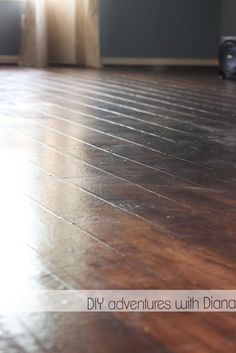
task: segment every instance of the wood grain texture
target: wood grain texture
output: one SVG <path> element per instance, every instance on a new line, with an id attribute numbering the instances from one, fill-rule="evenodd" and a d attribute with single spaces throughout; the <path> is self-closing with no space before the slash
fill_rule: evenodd
<path id="1" fill-rule="evenodd" d="M 236 143 L 235 82 L 220 81 L 213 71 L 164 71 L 112 69 L 99 71 L 55 68 L 44 70 L 5 68 L 0 69 L 1 102 L 0 111 L 0 186 L 1 200 L 0 245 L 1 285 L 15 290 L 24 289 L 204 289 L 236 289 L 236 220 L 235 216 L 236 200 L 236 164 L 235 149 Z M 235 315 L 215 313 L 121 314 L 58 314 L 54 313 L 0 317 L 0 352 L 96 353 L 120 352 L 191 353 L 230 353 L 236 351 Z"/>

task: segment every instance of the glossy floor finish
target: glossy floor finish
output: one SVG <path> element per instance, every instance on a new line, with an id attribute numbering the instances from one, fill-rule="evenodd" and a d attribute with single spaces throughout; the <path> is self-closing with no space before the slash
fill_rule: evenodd
<path id="1" fill-rule="evenodd" d="M 0 72 L 0 206 L 1 212 L 0 235 L 0 257 L 1 287 L 16 291 L 22 289 L 114 289 L 236 289 L 236 152 L 236 83 L 220 81 L 212 72 L 158 72 L 133 70 L 106 70 L 102 71 L 56 68 L 44 71 L 1 67 Z M 233 353 L 236 348 L 236 316 L 232 314 L 202 313 L 122 314 L 69 313 L 65 314 L 37 314 L 0 317 L 0 352 L 67 353 L 153 353 Z"/>

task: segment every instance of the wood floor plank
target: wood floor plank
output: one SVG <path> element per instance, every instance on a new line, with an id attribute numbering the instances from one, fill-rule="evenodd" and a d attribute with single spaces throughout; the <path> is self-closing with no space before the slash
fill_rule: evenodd
<path id="1" fill-rule="evenodd" d="M 214 90 L 214 95 L 210 95 L 208 90 L 202 93 L 202 89 L 200 89 L 198 93 L 194 93 L 190 88 L 183 85 L 176 85 L 171 91 L 169 86 L 168 89 L 158 81 L 152 89 L 151 86 L 152 81 L 150 76 L 146 86 L 140 86 L 140 82 L 137 81 L 130 78 L 125 85 L 126 81 L 123 76 L 120 81 L 119 78 L 116 82 L 113 77 L 109 75 L 109 80 L 104 81 L 104 76 L 103 79 L 98 81 L 96 76 L 89 81 L 87 75 L 84 82 L 99 83 L 100 87 L 108 88 L 112 89 L 117 88 L 116 92 L 120 95 L 123 91 L 129 96 L 129 92 L 134 92 L 133 96 L 139 98 L 143 98 L 136 94 L 139 92 L 147 96 L 145 97 L 147 100 L 151 100 L 151 96 L 164 98 L 168 102 L 173 95 L 179 97 L 180 100 L 188 105 L 192 108 L 196 105 L 196 106 L 201 107 L 205 107 L 209 110 L 213 109 L 213 113 L 218 106 L 219 110 L 217 113 L 221 112 L 221 109 L 225 110 L 228 104 L 229 108 L 235 106 L 233 99 L 233 95 L 231 98 L 226 95 L 223 96 L 222 101 L 220 101 L 220 96 L 216 96 L 219 91 L 219 87 L 215 92 Z M 83 75 L 77 75 L 75 80 L 75 75 L 71 77 L 70 82 L 68 79 L 68 71 L 67 74 L 62 82 L 64 83 L 68 81 L 68 83 L 77 83 L 77 88 Z M 139 99 L 137 103 L 139 104 L 143 101 Z M 58 80 L 58 74 L 55 79 Z M 141 92 L 140 91 L 140 87 L 142 87 Z M 207 104 L 202 103 L 206 101 Z M 232 109 L 230 113 L 232 116 Z M 184 90 L 184 96 L 182 95 Z M 166 83 L 166 79 L 164 82 Z M 122 86 L 122 90 L 120 89 Z M 212 104 L 210 103 L 215 102 Z"/>
<path id="2" fill-rule="evenodd" d="M 99 71 L 79 69 L 53 68 L 45 70 L 11 68 L 0 68 L 1 83 L 0 130 L 0 213 L 0 241 L 1 285 L 28 289 L 90 289 L 118 288 L 143 289 L 235 289 L 236 249 L 235 234 L 236 186 L 236 172 L 235 147 L 236 141 L 235 84 L 221 81 L 211 72 L 167 72 L 113 69 Z M 181 353 L 232 353 L 236 348 L 234 315 L 226 313 L 163 314 L 119 313 L 107 314 L 85 313 L 45 314 L 0 317 L 0 351 L 26 353 L 130 352 Z"/>
<path id="3" fill-rule="evenodd" d="M 109 114 L 115 113 L 119 115 L 123 115 L 129 117 L 134 112 L 137 118 L 142 118 L 144 114 L 148 117 L 155 117 L 161 114 L 168 114 L 169 117 L 175 117 L 177 114 L 186 120 L 191 118 L 196 121 L 200 121 L 214 127 L 219 125 L 222 126 L 235 126 L 234 121 L 235 116 L 233 115 L 232 110 L 226 114 L 218 112 L 214 114 L 214 111 L 206 111 L 203 109 L 195 110 L 191 107 L 179 106 L 176 103 L 164 104 L 164 100 L 158 101 L 156 106 L 148 105 L 148 107 L 138 108 L 138 104 L 132 104 L 127 98 L 127 103 L 125 104 L 118 103 L 114 101 L 106 100 L 99 98 L 94 98 L 88 95 L 84 95 L 80 93 L 75 94 L 81 98 L 83 98 L 77 103 L 90 108 L 96 108 L 92 104 L 93 100 L 97 100 L 96 109 L 105 112 Z M 30 83 L 24 87 L 24 80 L 20 80 L 20 85 L 27 90 L 31 85 L 31 91 L 36 92 L 41 89 L 44 89 L 44 94 L 51 95 L 53 92 L 55 96 L 61 96 L 64 98 L 73 96 L 73 88 L 69 94 L 69 92 L 56 86 L 52 88 L 47 84 L 40 83 L 40 79 L 37 80 L 39 81 Z M 222 120 L 222 115 L 224 115 L 224 120 Z M 86 99 L 83 103 L 82 99 Z"/>
<path id="4" fill-rule="evenodd" d="M 222 180 L 222 184 L 228 183 L 229 175 L 234 177 L 235 167 L 230 165 L 232 164 L 231 158 L 225 166 L 228 168 L 216 168 L 213 170 L 201 165 L 196 164 L 187 159 L 182 159 L 182 158 L 149 149 L 142 145 L 137 143 L 133 143 L 131 140 L 111 134 L 92 129 L 73 121 L 55 116 L 51 116 L 47 121 L 43 115 L 34 120 L 35 124 L 44 126 L 51 130 L 69 137 L 80 142 L 90 145 L 105 152 L 125 158 L 147 167 L 151 169 L 156 170 L 170 176 L 174 176 L 199 186 L 205 186 L 209 187 L 212 185 L 212 181 L 216 182 Z M 33 116 L 33 112 L 20 112 L 17 120 L 24 120 L 23 118 Z M 73 129 L 71 128 L 71 124 L 73 125 Z M 58 124 L 57 120 L 61 122 Z"/>
<path id="5" fill-rule="evenodd" d="M 183 126 L 180 127 L 176 130 L 176 123 L 182 122 L 181 121 L 180 118 L 176 119 L 176 115 L 179 112 L 175 112 L 174 117 L 170 118 L 170 110 L 167 117 L 167 115 L 161 116 L 163 115 L 158 114 L 158 122 L 156 117 L 152 117 L 145 116 L 145 119 L 146 125 L 152 127 L 153 129 L 157 127 L 163 129 L 163 128 L 168 130 L 178 131 L 182 132 L 181 129 L 184 129 L 185 134 L 187 131 L 191 133 L 193 129 L 197 132 L 196 129 L 197 127 L 199 130 L 199 125 L 197 125 L 197 121 L 201 120 L 201 117 L 198 117 L 198 120 L 193 123 L 191 123 L 188 118 L 188 120 L 182 121 Z M 219 133 L 221 133 L 222 129 L 218 128 L 216 131 L 216 123 L 214 123 L 214 130 L 212 124 L 210 125 L 212 126 L 205 126 L 204 129 L 200 129 L 199 132 L 202 136 L 204 134 L 204 130 L 210 134 L 213 130 L 215 134 L 209 137 L 214 140 L 214 136 L 217 140 L 218 141 L 223 141 L 223 136 Z M 134 117 L 126 114 L 124 118 L 132 119 L 138 121 L 143 121 L 143 119 L 137 118 L 137 116 Z M 159 122 L 160 119 L 164 120 L 163 124 Z M 103 118 L 104 116 L 104 110 L 102 114 Z M 110 120 L 110 115 L 108 117 Z M 168 125 L 168 127 L 166 126 L 164 125 Z M 232 126 L 230 126 L 231 128 L 232 130 Z M 193 137 L 192 133 L 191 136 Z M 217 138 L 218 135 L 218 140 Z"/>
<path id="6" fill-rule="evenodd" d="M 28 177 L 27 182 L 17 183 L 20 190 L 54 212 L 57 212 L 59 216 L 78 226 L 124 254 L 131 255 L 133 250 L 142 258 L 143 263 L 147 264 L 149 270 L 154 272 L 158 269 L 155 257 L 151 260 L 149 251 L 147 259 L 144 252 L 146 239 L 148 232 L 149 243 L 152 241 L 155 245 L 156 237 L 156 233 L 163 237 L 165 248 L 165 253 L 167 254 L 166 244 L 169 247 L 168 233 L 164 230 L 168 229 L 174 234 L 170 237 L 176 242 L 176 238 L 189 237 L 189 242 L 193 241 L 200 245 L 199 251 L 204 250 L 201 246 L 202 241 L 204 241 L 204 247 L 216 251 L 215 247 L 221 250 L 221 256 L 224 256 L 224 250 L 228 257 L 234 259 L 234 243 L 230 240 L 232 236 L 230 232 L 227 232 L 228 237 L 228 247 L 219 247 L 215 240 L 211 241 L 214 223 L 211 224 L 210 218 L 208 213 L 208 223 L 202 219 L 201 222 L 202 229 L 197 233 L 189 228 L 188 223 L 182 226 L 182 231 L 186 232 L 185 236 L 180 234 L 177 228 L 173 228 L 174 224 L 180 227 L 182 216 L 184 209 L 181 210 L 178 205 L 169 202 L 169 207 L 164 206 L 162 201 L 162 211 L 154 198 L 150 199 L 150 195 L 145 199 L 143 194 L 134 190 L 129 185 L 127 190 L 124 184 L 122 186 L 109 182 L 106 177 L 102 185 L 102 179 L 96 179 L 96 184 L 100 182 L 100 190 L 96 191 L 96 187 L 93 182 L 90 186 L 89 179 L 85 178 L 86 187 L 84 189 L 83 179 L 77 178 L 62 180 L 55 178 L 57 173 L 57 166 L 59 163 L 55 165 L 56 169 L 51 166 L 44 166 L 50 174 L 45 173 L 39 169 L 32 167 L 26 162 L 25 164 L 27 168 L 34 170 L 33 177 Z M 189 210 L 188 215 L 193 223 L 195 218 L 196 225 L 202 217 Z M 114 226 L 113 233 L 117 232 L 117 239 L 110 239 L 110 230 Z M 217 241 L 224 242 L 224 238 L 221 239 L 220 227 L 217 231 Z M 123 190 L 124 194 L 120 193 L 121 202 L 114 190 Z M 123 225 L 132 222 L 132 232 Z M 63 204 L 61 198 L 64 194 L 69 195 L 73 197 L 67 197 Z M 29 193 L 27 184 L 33 184 L 33 190 Z M 48 191 L 46 195 L 43 194 L 44 185 L 47 185 Z M 149 208 L 150 215 L 156 215 L 156 218 L 149 218 L 147 212 Z M 183 262 L 181 273 L 183 277 L 183 271 L 186 266 Z M 62 194 L 58 194 L 57 189 L 63 190 Z M 145 219 L 152 223 L 143 224 Z M 134 195 L 140 195 L 135 202 Z M 160 249 L 160 257 L 164 250 Z M 160 228 L 155 229 L 155 223 Z M 167 278 L 165 273 L 161 278 Z M 135 206 L 139 203 L 139 209 Z M 153 250 L 157 251 L 153 244 Z M 208 277 L 207 284 L 211 280 Z M 180 241 L 179 247 L 183 246 Z M 49 197 L 51 194 L 56 196 Z M 207 257 L 212 255 L 210 252 Z M 163 200 L 164 203 L 169 200 Z M 138 238 L 141 242 L 139 245 Z M 110 192 L 108 187 L 110 184 Z M 129 241 L 125 241 L 128 237 Z M 233 262 L 230 266 L 234 266 Z M 126 213 L 122 212 L 123 209 Z M 180 250 L 178 252 L 180 256 Z"/>
<path id="7" fill-rule="evenodd" d="M 202 151 L 208 151 L 204 155 L 206 159 L 203 162 L 203 164 L 210 164 L 210 166 L 216 168 L 216 164 L 212 156 L 216 154 L 221 157 L 218 161 L 218 165 L 220 161 L 223 166 L 225 157 L 229 158 L 228 156 L 235 146 L 233 143 L 233 136 L 234 132 L 232 131 L 227 135 L 227 139 L 230 143 L 226 146 L 223 144 L 218 142 L 213 144 L 211 143 L 206 144 L 202 142 L 202 141 L 198 144 L 199 148 L 190 148 L 190 151 L 188 145 L 184 148 L 178 145 L 175 145 L 175 149 L 177 153 L 178 157 L 188 161 L 199 161 L 199 153 L 202 158 Z M 120 135 L 125 137 L 127 134 L 129 139 L 131 139 L 133 143 L 140 144 L 145 147 L 151 149 L 155 150 L 156 140 L 156 136 L 150 136 L 149 138 L 148 145 L 145 141 L 145 137 L 141 134 L 137 135 L 138 131 L 132 128 L 132 131 L 128 130 L 126 126 L 122 126 L 118 125 L 119 133 Z M 158 147 L 158 151 L 161 153 L 173 154 L 173 146 L 169 146 L 164 143 L 164 139 Z M 217 141 L 224 141 L 224 138 L 219 136 Z M 234 159 L 229 161 L 231 165 L 236 163 Z M 220 170 L 216 170 L 215 172 L 218 176 L 223 168 Z M 228 164 L 226 175 L 230 173 Z M 109 128 L 116 128 L 114 124 Z M 87 120 L 90 118 L 87 114 Z M 76 112 L 70 112 L 71 114 Z M 99 127 L 100 129 L 103 127 Z"/>

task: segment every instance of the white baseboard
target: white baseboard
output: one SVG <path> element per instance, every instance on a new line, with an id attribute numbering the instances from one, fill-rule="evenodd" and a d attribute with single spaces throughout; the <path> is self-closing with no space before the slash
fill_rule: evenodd
<path id="1" fill-rule="evenodd" d="M 117 65 L 150 66 L 206 66 L 218 66 L 218 59 L 205 59 L 173 58 L 141 58 L 109 57 L 102 57 L 101 61 L 103 65 Z M 0 64 L 17 64 L 19 57 L 12 55 L 0 55 Z"/>
<path id="2" fill-rule="evenodd" d="M 103 65 L 131 65 L 142 66 L 142 65 L 146 66 L 150 65 L 151 66 L 216 66 L 219 64 L 218 63 L 217 59 L 203 59 L 195 58 L 197 59 L 187 58 L 136 58 L 128 57 L 130 58 L 120 57 L 102 57 L 101 61 Z"/>
<path id="3" fill-rule="evenodd" d="M 0 55 L 0 64 L 17 64 L 18 62 L 19 57 L 18 56 L 10 55 Z"/>

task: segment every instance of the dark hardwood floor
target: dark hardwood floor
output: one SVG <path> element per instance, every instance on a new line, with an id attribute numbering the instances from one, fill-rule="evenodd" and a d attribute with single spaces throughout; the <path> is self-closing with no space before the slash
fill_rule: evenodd
<path id="1" fill-rule="evenodd" d="M 29 289 L 236 289 L 236 82 L 219 80 L 215 72 L 174 70 L 164 71 L 112 69 L 99 71 L 80 69 L 54 68 L 47 70 L 22 69 L 0 67 L 0 208 L 1 212 L 0 233 L 0 259 L 1 287 L 14 290 Z M 122 313 L 84 313 L 44 314 L 0 316 L 0 352 L 19 353 L 148 353 L 233 353 L 236 349 L 236 315 L 227 313 Z"/>

